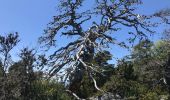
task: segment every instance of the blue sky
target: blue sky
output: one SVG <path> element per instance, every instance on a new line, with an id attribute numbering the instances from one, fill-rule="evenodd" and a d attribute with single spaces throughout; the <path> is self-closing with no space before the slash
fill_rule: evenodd
<path id="1" fill-rule="evenodd" d="M 56 15 L 56 9 L 55 9 L 58 2 L 57 1 L 59 0 L 0 0 L 0 34 L 5 34 L 11 32 L 19 32 L 20 37 L 21 41 L 17 47 L 13 52 L 17 53 L 22 47 L 26 47 L 26 46 L 30 47 L 34 47 L 37 46 L 37 38 L 42 35 L 43 31 L 54 15 Z M 144 5 L 140 7 L 140 8 L 139 12 L 142 13 L 148 14 L 153 13 L 158 10 L 170 7 L 170 0 L 142 0 L 144 1 Z M 114 49 L 113 53 L 117 55 L 116 56 L 120 57 L 124 56 L 127 52 L 128 51 L 118 48 L 114 48 Z M 158 36 L 154 36 L 156 37 L 151 37 L 154 39 L 158 38 Z M 91 0 L 87 0 L 87 2 L 91 3 Z M 158 28 L 157 30 L 162 30 Z M 16 54 L 13 56 L 17 56 Z"/>

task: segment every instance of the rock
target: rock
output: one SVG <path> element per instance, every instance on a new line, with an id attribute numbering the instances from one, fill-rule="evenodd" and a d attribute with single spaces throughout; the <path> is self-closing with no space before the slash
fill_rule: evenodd
<path id="1" fill-rule="evenodd" d="M 122 100 L 124 99 L 120 99 L 122 98 L 118 95 L 117 94 L 115 95 L 109 92 L 108 93 L 104 93 L 103 95 L 98 96 L 89 98 L 89 100 Z"/>
<path id="2" fill-rule="evenodd" d="M 160 98 L 160 100 L 170 100 L 168 98 L 170 97 L 167 95 L 161 95 Z"/>

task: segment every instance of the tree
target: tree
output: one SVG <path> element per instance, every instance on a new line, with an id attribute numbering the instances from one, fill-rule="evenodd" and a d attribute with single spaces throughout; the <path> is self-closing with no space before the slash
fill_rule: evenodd
<path id="1" fill-rule="evenodd" d="M 167 81 L 167 84 L 169 84 L 169 66 L 167 61 L 166 67 L 164 66 L 166 62 L 167 54 L 167 52 L 169 48 L 166 48 L 166 43 L 163 43 L 163 42 L 150 45 L 151 42 L 142 42 L 138 44 L 133 48 L 138 51 L 136 53 L 132 52 L 132 53 L 129 58 L 123 58 L 125 59 L 119 61 L 114 73 L 111 77 L 109 81 L 106 82 L 102 88 L 104 90 L 111 93 L 120 95 L 122 99 L 130 99 L 137 100 L 135 99 L 146 100 L 151 100 L 160 99 L 164 97 L 167 98 L 164 100 L 168 100 L 169 95 L 168 91 L 168 87 L 164 81 L 164 77 Z M 144 48 L 147 46 L 142 45 L 144 44 L 148 45 L 148 48 Z M 165 71 L 166 68 L 166 73 Z"/>
<path id="2" fill-rule="evenodd" d="M 135 46 L 134 47 L 132 53 L 132 60 L 134 58 L 135 63 L 136 62 L 140 61 L 138 62 L 142 62 L 139 60 L 143 59 L 143 61 L 146 65 L 147 63 L 147 62 L 150 58 L 151 60 L 152 55 L 153 55 L 151 51 L 154 44 L 149 40 L 146 40 L 142 41 L 138 44 Z"/>
<path id="3" fill-rule="evenodd" d="M 166 63 L 165 72 L 165 79 L 166 79 L 169 91 L 170 91 L 170 52 L 168 55 L 167 65 Z"/>
<path id="4" fill-rule="evenodd" d="M 8 94 L 7 87 L 6 83 L 7 85 L 7 73 L 8 69 L 12 63 L 10 52 L 17 44 L 19 41 L 18 37 L 19 39 L 18 33 L 11 33 L 6 36 L 4 36 L 0 35 L 0 52 L 1 62 L 0 60 L 1 65 L 0 67 L 2 76 L 0 78 L 0 82 L 1 80 L 0 85 L 1 89 L 0 90 L 0 99 L 8 99 L 9 95 Z"/>
<path id="5" fill-rule="evenodd" d="M 131 56 L 132 56 L 133 63 L 134 67 L 135 73 L 137 73 L 139 77 L 139 80 L 143 82 L 147 82 L 150 81 L 150 78 L 146 77 L 146 78 L 143 76 L 148 76 L 148 74 L 151 75 L 150 72 L 152 71 L 150 70 L 154 68 L 152 67 L 156 65 L 151 61 L 154 61 L 152 49 L 154 45 L 154 43 L 149 40 L 145 40 L 143 41 L 142 41 L 138 44 L 134 46 Z"/>
<path id="6" fill-rule="evenodd" d="M 143 40 L 143 39 L 147 38 L 147 34 L 155 32 L 150 29 L 151 28 L 159 25 L 156 23 L 152 23 L 151 19 L 157 17 L 161 14 L 156 14 L 148 16 L 135 13 L 135 9 L 134 6 L 141 4 L 141 0 L 118 0 L 115 2 L 110 2 L 110 0 L 96 0 L 96 6 L 89 9 L 85 11 L 80 11 L 81 7 L 85 6 L 84 0 L 61 0 L 58 7 L 60 12 L 54 17 L 52 22 L 50 22 L 48 27 L 45 31 L 45 34 L 40 38 L 40 42 L 44 42 L 47 47 L 55 46 L 56 42 L 56 38 L 59 34 L 63 36 L 74 37 L 73 42 L 68 43 L 66 46 L 60 48 L 53 53 L 50 57 L 51 62 L 50 65 L 53 66 L 50 71 L 50 77 L 58 73 L 64 68 L 66 68 L 65 72 L 64 72 L 66 76 L 64 80 L 68 80 L 67 76 L 72 77 L 80 77 L 79 80 L 75 80 L 80 83 L 82 79 L 81 76 L 86 72 L 93 81 L 94 85 L 97 90 L 101 91 L 97 85 L 96 81 L 93 75 L 95 73 L 101 73 L 101 66 L 96 66 L 89 62 L 94 58 L 94 56 L 97 52 L 106 48 L 110 47 L 111 44 L 116 45 L 123 47 L 127 47 L 125 43 L 114 38 L 112 34 L 119 33 L 121 29 L 129 28 L 128 34 L 131 36 L 130 41 L 131 43 L 135 39 Z M 91 26 L 87 29 L 84 25 L 89 22 L 92 22 Z M 93 20 L 93 18 L 98 18 L 98 20 Z M 71 73 L 80 73 L 79 75 Z M 75 70 L 80 70 L 78 72 Z"/>
<path id="7" fill-rule="evenodd" d="M 44 78 L 45 76 L 44 72 L 36 71 L 35 72 L 35 67 L 39 66 L 38 65 L 42 65 L 43 61 L 42 63 L 40 63 L 41 62 L 43 57 L 37 58 L 35 51 L 32 49 L 24 48 L 23 50 L 22 48 L 20 55 L 19 53 L 20 60 L 11 65 L 8 70 L 5 87 L 6 91 L 6 95 L 7 93 L 8 95 L 6 98 L 9 100 L 35 100 L 39 99 L 44 100 L 50 99 L 51 100 L 57 100 L 55 99 L 63 100 L 67 99 L 68 100 L 75 99 L 70 96 L 64 91 L 64 85 L 56 81 L 52 80 L 48 80 Z M 37 60 L 39 62 L 39 63 L 40 64 L 37 64 Z"/>
<path id="8" fill-rule="evenodd" d="M 166 62 L 168 53 L 170 49 L 170 46 L 167 41 L 161 40 L 159 41 L 157 41 L 154 45 L 153 50 L 152 50 L 154 54 L 154 58 L 158 60 L 161 60 L 159 61 L 165 63 Z"/>
<path id="9" fill-rule="evenodd" d="M 17 62 L 12 65 L 9 69 L 8 78 L 7 76 L 7 81 L 6 86 L 7 84 L 8 96 L 11 97 L 7 99 L 19 100 L 23 100 L 21 99 L 28 100 L 28 97 L 30 96 L 26 95 L 27 93 L 30 94 L 29 88 L 30 89 L 29 87 L 28 89 L 28 77 L 27 72 L 25 68 L 25 67 L 21 61 L 19 62 Z"/>
<path id="10" fill-rule="evenodd" d="M 165 54 L 163 57 L 168 60 L 165 60 L 166 62 L 164 70 L 164 76 L 168 86 L 169 92 L 170 90 L 170 80 L 169 82 L 170 78 L 170 48 L 169 50 L 170 46 L 170 29 L 166 29 L 164 32 L 163 36 L 163 40 L 164 46 L 163 45 L 165 52 L 164 50 Z M 166 22 L 169 24 L 170 24 L 168 21 Z M 169 9 L 166 10 L 169 11 Z"/>
<path id="11" fill-rule="evenodd" d="M 7 99 L 18 100 L 30 100 L 31 96 L 34 94 L 32 90 L 31 89 L 32 84 L 35 79 L 33 68 L 35 64 L 34 65 L 35 61 L 35 55 L 33 54 L 33 50 L 29 50 L 28 48 L 24 48 L 23 51 L 22 49 L 20 54 L 19 54 L 21 59 L 17 62 L 16 62 L 10 66 L 9 67 L 6 79 L 6 83 L 5 85 L 7 93 L 5 94 L 8 94 Z"/>
<path id="12" fill-rule="evenodd" d="M 11 33 L 6 36 L 1 36 L 0 34 L 0 53 L 3 60 L 1 61 L 3 62 L 2 65 L 3 73 L 5 74 L 8 68 L 10 63 L 12 62 L 10 62 L 11 60 L 10 51 L 16 46 L 19 41 L 18 37 L 19 39 L 18 33 L 13 33 L 15 34 Z"/>
<path id="13" fill-rule="evenodd" d="M 137 73 L 139 77 L 138 80 L 145 83 L 150 84 L 150 87 L 154 86 L 153 84 L 161 83 L 159 82 L 164 79 L 165 69 L 165 65 L 166 61 L 169 48 L 167 45 L 167 43 L 163 41 L 158 41 L 154 43 L 150 41 L 146 40 L 148 41 L 143 41 L 135 46 L 134 47 L 132 54 L 132 58 L 135 71 L 135 73 Z"/>
<path id="14" fill-rule="evenodd" d="M 101 51 L 97 53 L 91 62 L 88 62 L 94 64 L 96 66 L 100 66 L 102 68 L 102 72 L 100 73 L 94 73 L 93 76 L 96 81 L 97 82 L 99 87 L 102 87 L 109 79 L 110 81 L 110 77 L 113 75 L 114 71 L 114 66 L 113 64 L 109 64 L 108 61 L 109 60 L 111 60 L 112 54 L 111 56 L 110 52 L 106 51 Z M 69 86 L 70 90 L 72 90 L 81 98 L 89 98 L 91 96 L 95 95 L 97 92 L 94 86 L 93 87 L 93 83 L 92 79 L 90 79 L 88 74 L 86 73 L 84 73 L 82 77 L 82 80 L 80 82 L 76 83 L 78 81 L 75 80 L 77 80 L 75 77 L 74 81 L 72 79 L 71 82 L 76 82 L 75 83 L 71 83 Z M 78 84 L 80 88 L 77 88 L 76 84 Z M 76 74 L 78 75 L 79 74 L 75 73 Z M 73 75 L 75 76 L 77 75 Z"/>

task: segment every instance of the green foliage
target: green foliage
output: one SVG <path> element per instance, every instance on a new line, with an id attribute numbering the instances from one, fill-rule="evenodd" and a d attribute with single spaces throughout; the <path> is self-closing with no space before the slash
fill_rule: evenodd
<path id="1" fill-rule="evenodd" d="M 125 76 L 120 76 L 118 71 L 116 74 L 112 76 L 110 81 L 109 81 L 104 85 L 102 89 L 106 91 L 111 92 L 111 93 L 120 95 L 123 98 L 127 98 L 129 100 L 134 100 L 138 99 L 143 100 L 157 100 L 158 97 L 159 99 L 161 95 L 163 95 L 168 96 L 168 92 L 166 88 L 166 87 L 162 86 L 164 85 L 159 84 L 153 87 L 146 83 L 141 82 L 134 79 L 127 80 Z"/>
<path id="2" fill-rule="evenodd" d="M 33 97 L 32 95 L 32 100 L 73 100 L 73 98 L 66 93 L 65 90 L 64 86 L 60 83 L 57 82 L 53 80 L 49 81 L 50 80 L 40 80 L 38 81 L 34 81 L 31 88 L 32 88 L 32 90 L 34 93 Z"/>
<path id="3" fill-rule="evenodd" d="M 31 100 L 72 100 L 72 98 L 63 90 L 65 90 L 64 86 L 60 83 L 57 82 L 53 80 L 45 80 L 43 77 L 43 73 L 37 72 L 31 73 L 34 75 L 34 79 L 33 80 L 31 79 L 30 81 L 30 75 L 25 69 L 22 63 L 17 63 L 10 67 L 9 72 L 7 86 L 9 91 L 8 95 L 12 95 L 9 97 L 13 100 L 29 100 L 31 97 Z"/>
<path id="4" fill-rule="evenodd" d="M 111 56 L 110 52 L 106 51 L 101 51 L 97 53 L 94 57 L 90 63 L 91 63 L 95 66 L 99 66 L 100 69 L 99 70 L 100 73 L 96 73 L 95 72 L 94 77 L 96 81 L 98 86 L 101 87 L 109 80 L 114 71 L 114 67 L 113 65 L 108 63 L 108 60 L 111 60 L 112 54 Z M 97 91 L 92 80 L 89 76 L 88 72 L 84 72 L 83 76 L 81 81 L 77 81 L 73 84 L 74 85 L 69 87 L 74 88 L 74 91 L 72 88 L 72 92 L 73 90 L 79 97 L 83 98 L 87 98 L 93 96 Z M 76 87 L 76 85 L 79 85 L 79 87 Z"/>
<path id="5" fill-rule="evenodd" d="M 145 91 L 146 91 L 146 89 L 141 87 L 144 87 L 136 81 L 134 81 L 138 78 L 137 77 L 134 73 L 133 70 L 133 66 L 131 64 L 127 64 L 130 62 L 126 63 L 128 62 L 123 62 L 125 63 L 121 63 L 124 65 L 119 65 L 118 69 L 117 67 L 115 73 L 111 78 L 111 80 L 106 83 L 103 88 L 105 90 L 111 92 L 115 94 L 118 94 L 123 97 L 128 97 L 135 96 L 135 97 L 140 93 L 138 92 Z M 141 86 L 140 87 L 140 88 L 137 87 Z"/>
<path id="6" fill-rule="evenodd" d="M 155 44 L 155 46 L 152 42 L 146 41 L 144 41 L 134 47 L 134 52 L 132 52 L 132 59 L 124 59 L 120 61 L 115 69 L 115 71 L 111 78 L 111 80 L 106 82 L 104 86 L 103 85 L 103 90 L 110 92 L 114 94 L 118 94 L 123 98 L 125 98 L 129 100 L 137 100 L 135 99 L 144 100 L 160 100 L 161 98 L 165 98 L 165 100 L 168 100 L 169 96 L 169 94 L 167 86 L 160 80 L 163 76 L 164 74 L 164 70 L 165 70 L 163 66 L 165 64 L 167 56 L 167 52 L 170 48 L 167 47 L 167 43 L 161 41 Z"/>
<path id="7" fill-rule="evenodd" d="M 168 42 L 160 40 L 161 41 L 157 41 L 154 46 L 153 49 L 154 54 L 154 58 L 165 62 L 167 58 L 168 53 L 170 50 L 170 44 L 169 46 Z"/>
<path id="8" fill-rule="evenodd" d="M 152 53 L 154 52 L 151 52 L 153 45 L 153 43 L 149 40 L 145 40 L 141 42 L 135 46 L 134 47 L 132 53 L 132 58 L 134 58 L 135 62 L 139 63 L 140 61 L 140 63 L 144 62 L 146 64 L 148 63 L 146 62 L 152 58 Z M 139 60 L 143 59 L 142 60 L 142 61 Z"/>
<path id="9" fill-rule="evenodd" d="M 87 98 L 93 96 L 97 91 L 95 88 L 91 79 L 90 80 L 88 75 L 84 75 L 81 85 L 81 86 L 77 95 L 78 95 L 82 98 Z"/>

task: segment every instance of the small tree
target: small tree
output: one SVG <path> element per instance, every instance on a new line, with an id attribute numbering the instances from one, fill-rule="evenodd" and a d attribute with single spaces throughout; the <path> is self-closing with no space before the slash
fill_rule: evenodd
<path id="1" fill-rule="evenodd" d="M 8 69 L 12 64 L 12 62 L 10 52 L 17 44 L 19 41 L 18 36 L 19 38 L 18 33 L 11 33 L 6 36 L 4 36 L 0 35 L 0 59 L 1 57 L 0 62 L 0 68 L 2 76 L 0 76 L 0 88 L 1 86 L 0 91 L 0 99 L 9 99 L 8 91 L 7 86 L 8 88 L 7 83 L 7 75 Z"/>
<path id="2" fill-rule="evenodd" d="M 6 36 L 1 36 L 0 34 L 0 52 L 2 59 L 2 69 L 4 74 L 4 76 L 7 70 L 10 65 L 8 64 L 11 64 L 11 58 L 10 51 L 16 46 L 19 41 L 18 37 L 19 39 L 18 33 L 11 33 Z"/>

